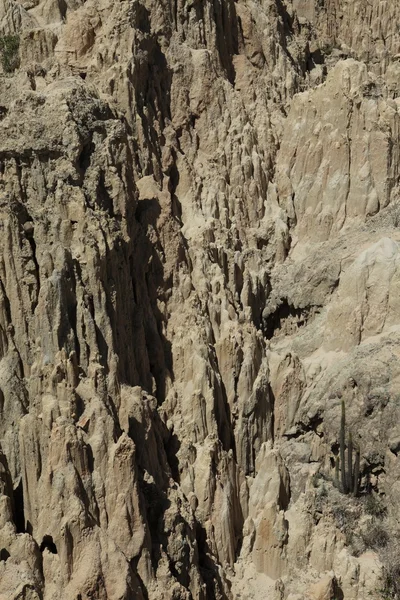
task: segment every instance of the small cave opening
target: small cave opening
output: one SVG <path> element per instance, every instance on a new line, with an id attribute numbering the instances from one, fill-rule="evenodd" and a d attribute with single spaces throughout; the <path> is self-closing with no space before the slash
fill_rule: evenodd
<path id="1" fill-rule="evenodd" d="M 57 548 L 53 540 L 52 536 L 46 534 L 43 538 L 42 542 L 40 545 L 40 551 L 42 552 L 46 549 L 48 549 L 50 553 L 54 554 L 58 554 Z"/>
<path id="2" fill-rule="evenodd" d="M 0 561 L 2 561 L 6 562 L 10 556 L 10 553 L 6 550 L 8 549 L 2 548 L 0 551 Z"/>

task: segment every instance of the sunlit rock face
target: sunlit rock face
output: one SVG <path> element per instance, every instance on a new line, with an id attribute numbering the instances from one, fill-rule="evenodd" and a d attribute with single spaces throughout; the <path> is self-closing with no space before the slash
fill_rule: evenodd
<path id="1" fill-rule="evenodd" d="M 395 0 L 376 2 L 364 0 L 149 0 L 116 1 L 0 0 L 0 527 L 0 600 L 316 600 L 380 598 L 397 537 L 400 434 L 400 274 L 399 149 L 400 13 Z M 360 453 L 359 498 L 343 495 L 335 484 L 343 405 L 347 426 Z M 365 533 L 378 526 L 391 534 L 381 548 Z"/>

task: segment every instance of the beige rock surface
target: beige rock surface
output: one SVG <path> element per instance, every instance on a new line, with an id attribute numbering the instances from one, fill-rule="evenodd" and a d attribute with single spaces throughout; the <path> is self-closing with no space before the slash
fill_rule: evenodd
<path id="1" fill-rule="evenodd" d="M 395 1 L 339 0 L 135 0 L 115 2 L 108 0 L 0 0 L 0 46 L 3 68 L 0 83 L 0 600 L 125 600 L 138 599 L 361 600 L 382 598 L 382 571 L 396 555 L 399 486 L 400 414 L 399 138 L 400 14 Z M 361 499 L 342 495 L 333 485 L 342 399 L 346 404 L 347 423 L 361 449 Z M 4 59 L 10 34 L 19 38 L 18 69 L 8 73 Z M 379 547 L 367 533 L 374 527 L 391 533 Z M 380 516 L 367 515 L 370 498 L 382 507 Z"/>

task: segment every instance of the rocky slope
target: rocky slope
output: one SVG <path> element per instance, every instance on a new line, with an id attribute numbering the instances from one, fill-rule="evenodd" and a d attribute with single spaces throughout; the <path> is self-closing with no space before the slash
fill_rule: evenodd
<path id="1" fill-rule="evenodd" d="M 4 72 L 0 77 L 0 600 L 255 599 L 321 600 L 396 597 L 389 577 L 400 573 L 397 552 L 400 432 L 400 220 L 399 203 L 400 13 L 394 0 L 62 0 L 0 0 L 0 48 Z M 341 494 L 333 485 L 342 403 L 361 454 L 361 495 L 357 499 Z"/>

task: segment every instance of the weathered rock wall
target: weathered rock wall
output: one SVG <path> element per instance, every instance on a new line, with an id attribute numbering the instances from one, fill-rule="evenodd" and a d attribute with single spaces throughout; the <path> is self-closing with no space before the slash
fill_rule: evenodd
<path id="1" fill-rule="evenodd" d="M 346 402 L 348 421 L 362 450 L 362 492 L 370 486 L 385 498 L 390 518 L 396 520 L 398 412 L 398 196 L 399 174 L 398 34 L 399 16 L 395 2 L 208 0 L 55 2 L 41 1 L 0 3 L 0 41 L 13 34 L 19 38 L 19 69 L 0 76 L 0 443 L 0 598 L 53 599 L 240 598 L 363 598 L 362 594 L 378 594 L 379 561 L 375 552 L 353 552 L 336 512 L 344 501 L 330 481 L 339 428 L 341 398 Z M 313 484 L 319 468 L 327 480 L 324 495 Z"/>

